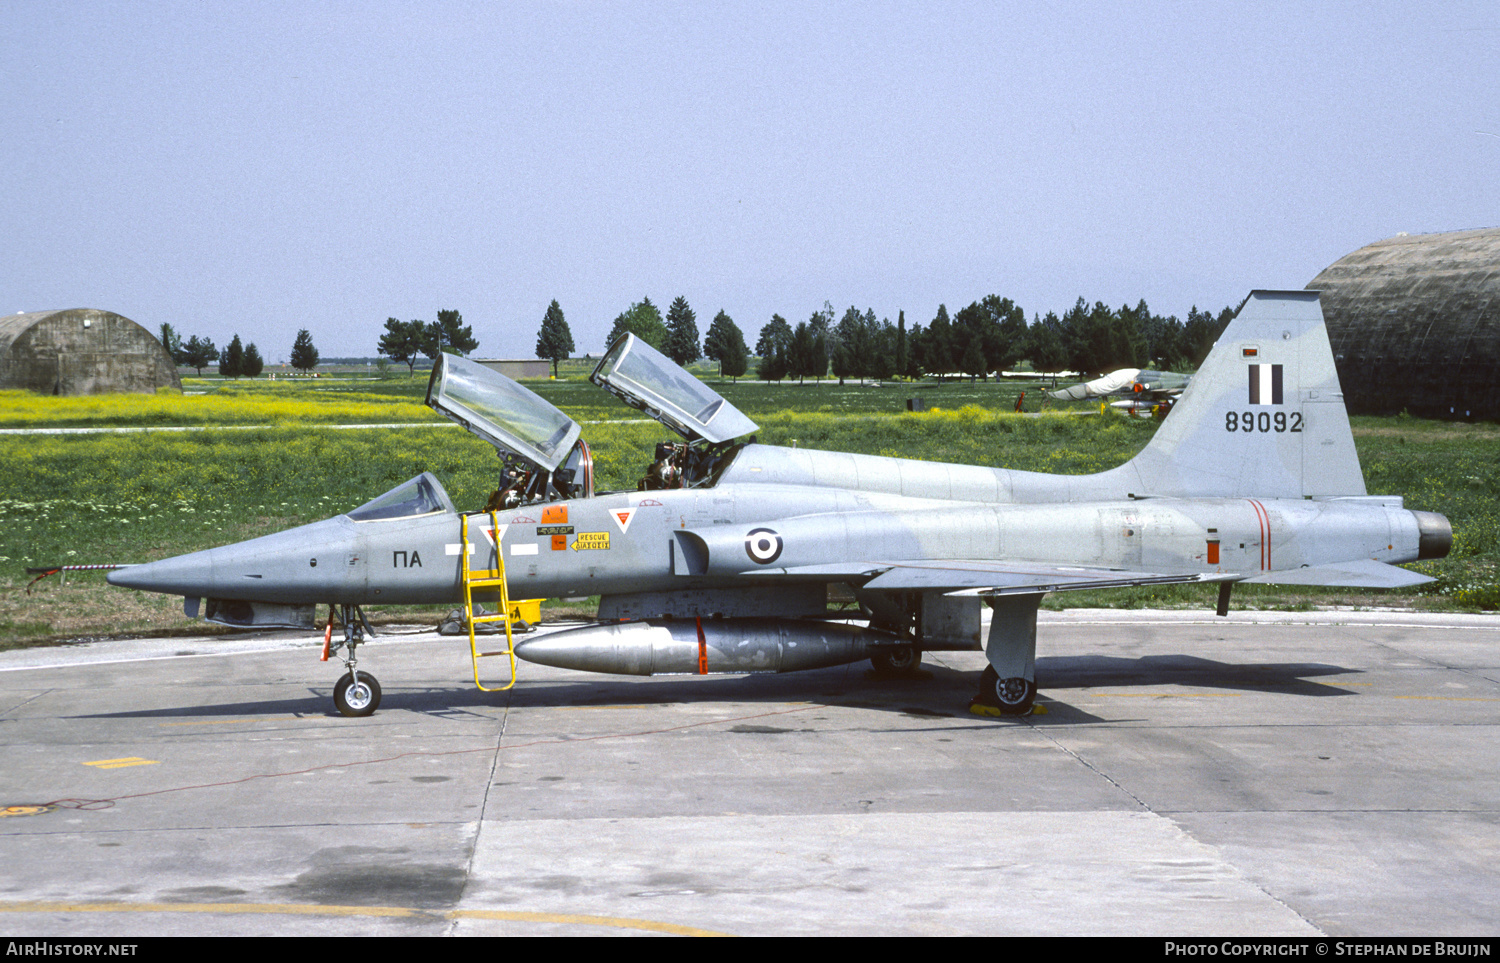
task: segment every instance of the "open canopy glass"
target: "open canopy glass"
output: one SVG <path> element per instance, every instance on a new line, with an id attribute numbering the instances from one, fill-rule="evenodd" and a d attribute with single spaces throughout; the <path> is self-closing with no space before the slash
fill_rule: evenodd
<path id="1" fill-rule="evenodd" d="M 756 430 L 757 425 L 702 382 L 633 334 L 627 333 L 615 341 L 590 377 L 592 381 L 615 394 L 633 407 L 645 411 L 690 441 L 705 440 L 711 443 L 725 442 Z"/>
<path id="2" fill-rule="evenodd" d="M 580 426 L 560 410 L 517 382 L 476 362 L 443 353 L 435 363 L 426 399 L 428 405 L 498 448 L 508 451 L 549 472 L 556 470 L 569 454 L 580 434 Z"/>

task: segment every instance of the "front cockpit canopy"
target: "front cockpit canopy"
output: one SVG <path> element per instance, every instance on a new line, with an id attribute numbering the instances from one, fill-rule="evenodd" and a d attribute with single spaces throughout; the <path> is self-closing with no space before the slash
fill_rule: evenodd
<path id="1" fill-rule="evenodd" d="M 580 434 L 580 426 L 560 410 L 517 382 L 476 362 L 453 355 L 441 354 L 434 364 L 426 400 L 429 406 L 493 445 L 547 472 L 553 472 L 569 457 Z"/>
<path id="2" fill-rule="evenodd" d="M 394 488 L 346 514 L 356 522 L 363 522 L 396 519 L 405 519 L 442 512 L 455 513 L 455 509 L 447 493 L 437 479 L 428 471 Z"/>
<path id="3" fill-rule="evenodd" d="M 691 442 L 700 441 L 719 444 L 755 431 L 757 425 L 707 386 L 644 341 L 627 332 L 613 343 L 589 379 L 614 394 L 630 406 L 644 411 Z"/>

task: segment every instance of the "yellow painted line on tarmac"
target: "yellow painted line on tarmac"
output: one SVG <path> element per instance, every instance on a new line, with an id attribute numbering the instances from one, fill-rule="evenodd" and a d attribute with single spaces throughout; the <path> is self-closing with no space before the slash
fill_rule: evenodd
<path id="1" fill-rule="evenodd" d="M 32 902 L 0 902 L 0 912 L 17 913 L 174 913 L 421 918 L 458 920 L 466 919 L 584 925 L 639 930 L 681 936 L 729 936 L 733 934 L 659 921 L 593 915 L 491 910 L 429 911 L 405 907 L 297 904 L 213 903 L 80 903 L 36 901 Z"/>
<path id="2" fill-rule="evenodd" d="M 159 764 L 159 761 L 145 759 L 140 757 L 124 757 L 124 758 L 89 761 L 82 764 L 102 769 L 111 769 L 145 765 Z"/>

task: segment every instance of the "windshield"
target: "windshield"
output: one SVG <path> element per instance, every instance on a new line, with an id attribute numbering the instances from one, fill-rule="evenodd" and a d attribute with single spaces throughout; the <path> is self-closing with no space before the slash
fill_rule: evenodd
<path id="1" fill-rule="evenodd" d="M 591 376 L 593 382 L 611 391 L 633 406 L 646 411 L 690 441 L 701 439 L 714 443 L 724 442 L 756 430 L 758 426 L 702 382 L 633 334 L 627 333 L 613 344 Z"/>
<path id="2" fill-rule="evenodd" d="M 446 492 L 436 478 L 430 473 L 424 473 L 396 487 L 346 514 L 352 519 L 361 522 L 399 518 L 406 518 L 440 512 L 456 513 Z"/>
<path id="3" fill-rule="evenodd" d="M 571 449 L 580 432 L 578 424 L 553 405 L 511 379 L 478 363 L 452 355 L 443 354 L 435 365 L 428 389 L 427 404 L 491 444 L 510 452 L 548 471 L 555 470 Z"/>

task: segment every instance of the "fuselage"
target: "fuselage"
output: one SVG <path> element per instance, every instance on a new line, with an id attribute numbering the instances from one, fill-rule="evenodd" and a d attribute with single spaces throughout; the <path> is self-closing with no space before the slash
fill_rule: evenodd
<path id="1" fill-rule="evenodd" d="M 747 447 L 711 488 L 605 493 L 589 498 L 526 505 L 494 514 L 440 512 L 359 522 L 345 515 L 246 542 L 120 570 L 109 576 L 113 584 L 192 597 L 287 603 L 393 604 L 456 603 L 463 597 L 460 558 L 466 535 L 471 569 L 492 569 L 502 557 L 513 598 L 609 595 L 765 584 L 764 576 L 825 565 L 906 560 L 1028 561 L 1176 574 L 1218 574 L 1238 577 L 1360 559 L 1394 563 L 1416 560 L 1422 553 L 1421 516 L 1400 506 L 1400 498 L 1296 499 L 1129 497 L 1116 475 L 1066 476 L 755 445 Z"/>

